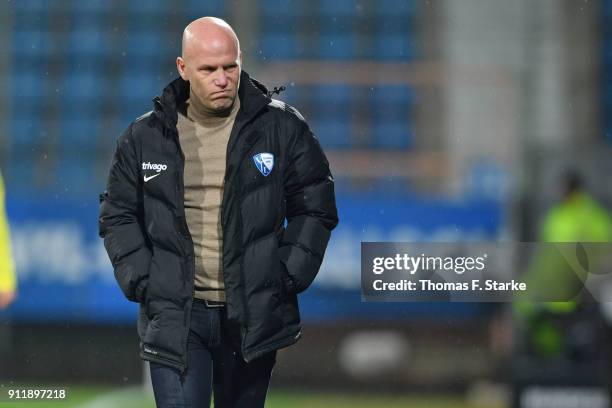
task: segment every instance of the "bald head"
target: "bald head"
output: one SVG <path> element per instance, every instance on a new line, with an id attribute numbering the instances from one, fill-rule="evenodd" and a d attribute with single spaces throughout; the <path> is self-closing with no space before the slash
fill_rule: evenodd
<path id="1" fill-rule="evenodd" d="M 240 46 L 239 41 L 234 31 L 230 25 L 222 19 L 214 17 L 202 17 L 190 23 L 184 30 L 182 40 L 182 53 L 183 59 L 188 59 L 195 54 L 202 52 L 216 52 L 231 51 L 238 57 L 240 53 Z"/>
<path id="2" fill-rule="evenodd" d="M 218 113 L 231 108 L 236 97 L 239 83 L 242 60 L 239 41 L 234 31 L 228 23 L 221 19 L 213 17 L 202 17 L 190 23 L 184 30 L 182 40 L 182 56 L 177 58 L 177 68 L 182 78 L 190 83 L 190 99 L 203 110 L 212 113 Z"/>

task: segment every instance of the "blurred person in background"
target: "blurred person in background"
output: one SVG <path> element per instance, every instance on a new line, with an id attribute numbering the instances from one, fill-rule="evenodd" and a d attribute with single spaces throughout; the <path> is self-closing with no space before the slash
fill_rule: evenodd
<path id="1" fill-rule="evenodd" d="M 560 181 L 562 200 L 550 209 L 544 219 L 540 232 L 539 241 L 543 243 L 558 243 L 558 245 L 540 245 L 534 254 L 522 279 L 530 290 L 529 298 L 514 302 L 513 306 L 516 328 L 514 350 L 512 358 L 513 407 L 522 407 L 524 392 L 535 384 L 545 384 L 550 387 L 563 387 L 567 390 L 576 390 L 585 387 L 597 388 L 605 393 L 607 375 L 605 357 L 609 352 L 605 326 L 599 306 L 588 299 L 590 295 L 584 285 L 588 274 L 598 268 L 606 247 L 587 244 L 611 242 L 612 238 L 612 221 L 607 210 L 589 194 L 580 175 L 573 171 L 568 171 Z M 591 406 L 581 402 L 577 406 Z"/>
<path id="2" fill-rule="evenodd" d="M 609 350 L 604 320 L 599 305 L 590 300 L 584 284 L 589 273 L 598 269 L 605 247 L 587 244 L 592 243 L 609 243 L 612 239 L 612 221 L 608 212 L 587 191 L 579 174 L 569 170 L 562 179 L 562 200 L 550 209 L 544 219 L 538 240 L 543 243 L 558 243 L 559 245 L 539 245 L 522 280 L 528 284 L 530 299 L 522 299 L 513 303 L 516 334 L 512 362 L 513 384 L 515 388 L 513 406 L 522 407 L 521 391 L 535 384 L 546 384 L 559 387 L 572 387 L 589 386 L 604 389 L 607 379 L 605 358 Z"/>
<path id="3" fill-rule="evenodd" d="M 120 137 L 110 171 L 106 192 L 101 195 L 100 232 L 115 270 L 116 278 L 127 299 L 141 303 L 138 325 L 141 358 L 150 361 L 151 378 L 157 406 L 208 407 L 214 389 L 214 407 L 263 407 L 277 349 L 293 344 L 302 336 L 297 294 L 307 289 L 317 275 L 332 230 L 338 222 L 332 178 L 326 157 L 303 117 L 292 107 L 271 98 L 272 93 L 243 71 L 239 40 L 231 27 L 223 20 L 207 16 L 190 23 L 183 32 L 182 56 L 177 58 L 178 79 L 169 84 L 155 101 L 155 110 L 138 118 Z"/>
<path id="4" fill-rule="evenodd" d="M 15 301 L 17 294 L 17 282 L 14 263 L 12 255 L 9 226 L 5 206 L 5 190 L 2 175 L 0 172 L 0 311 L 9 307 Z M 12 335 L 11 326 L 0 317 L 0 354 L 9 353 L 11 348 Z"/>
<path id="5" fill-rule="evenodd" d="M 14 264 L 11 249 L 9 226 L 5 206 L 5 190 L 2 175 L 0 172 L 0 309 L 5 309 L 15 300 L 17 292 L 17 283 Z"/>
<path id="6" fill-rule="evenodd" d="M 548 291 L 551 297 L 561 297 L 568 300 L 533 303 L 529 302 L 519 302 L 516 306 L 519 318 L 528 327 L 529 345 L 532 352 L 541 357 L 553 357 L 565 354 L 574 354 L 579 351 L 572 347 L 572 339 L 567 337 L 568 331 L 562 321 L 573 320 L 580 308 L 588 307 L 581 300 L 581 293 L 585 279 L 585 270 L 580 271 L 570 268 L 555 249 L 542 248 L 535 257 L 526 276 L 530 286 L 542 293 Z M 550 209 L 545 218 L 540 231 L 539 241 L 546 243 L 602 243 L 612 241 L 612 219 L 606 209 L 593 198 L 586 189 L 582 178 L 576 171 L 570 170 L 564 174 L 561 184 L 562 201 Z M 589 261 L 595 265 L 597 258 Z"/>

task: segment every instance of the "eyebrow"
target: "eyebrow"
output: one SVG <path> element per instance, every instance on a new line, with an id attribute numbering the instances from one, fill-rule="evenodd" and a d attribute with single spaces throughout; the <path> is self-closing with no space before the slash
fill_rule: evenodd
<path id="1" fill-rule="evenodd" d="M 216 69 L 216 66 L 206 65 L 206 64 L 198 67 L 198 69 Z M 235 62 L 231 62 L 233 63 L 223 65 L 224 69 L 225 68 L 235 67 L 239 65 Z"/>

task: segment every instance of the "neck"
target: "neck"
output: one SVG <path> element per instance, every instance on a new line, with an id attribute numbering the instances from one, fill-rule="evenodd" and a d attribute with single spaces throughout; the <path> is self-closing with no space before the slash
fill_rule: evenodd
<path id="1" fill-rule="evenodd" d="M 225 109 L 219 110 L 212 110 L 204 105 L 199 98 L 193 96 L 188 100 L 187 115 L 190 119 L 205 124 L 216 123 L 228 118 L 234 111 L 238 107 L 239 103 L 237 103 L 238 95 L 231 106 Z"/>

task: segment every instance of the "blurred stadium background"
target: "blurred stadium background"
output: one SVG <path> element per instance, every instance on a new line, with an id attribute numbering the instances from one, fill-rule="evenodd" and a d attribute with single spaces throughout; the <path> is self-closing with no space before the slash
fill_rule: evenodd
<path id="1" fill-rule="evenodd" d="M 223 17 L 237 30 L 244 56 L 244 69 L 268 86 L 287 86 L 279 98 L 297 107 L 307 119 L 328 154 L 336 182 L 340 221 L 315 286 L 301 297 L 305 339 L 280 354 L 271 388 L 270 407 L 509 407 L 508 341 L 503 304 L 447 303 L 382 304 L 360 303 L 360 241 L 393 241 L 536 240 L 543 213 L 560 198 L 557 180 L 567 167 L 579 169 L 599 202 L 612 209 L 612 159 L 612 0 L 316 0 L 197 1 L 193 0 L 2 0 L 0 6 L 0 168 L 6 180 L 8 212 L 19 279 L 18 301 L 0 315 L 0 382 L 4 384 L 56 384 L 74 389 L 73 400 L 57 406 L 153 406 L 142 364 L 137 355 L 136 306 L 123 299 L 97 231 L 98 193 L 102 191 L 117 136 L 132 120 L 152 108 L 151 100 L 176 75 L 175 62 L 184 25 L 205 14 Z"/>

